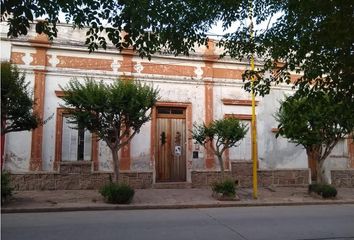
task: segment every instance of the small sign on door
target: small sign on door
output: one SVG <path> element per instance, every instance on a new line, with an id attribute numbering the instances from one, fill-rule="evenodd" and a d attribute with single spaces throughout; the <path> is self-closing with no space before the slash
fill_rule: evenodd
<path id="1" fill-rule="evenodd" d="M 175 156 L 181 156 L 181 146 L 175 146 Z"/>

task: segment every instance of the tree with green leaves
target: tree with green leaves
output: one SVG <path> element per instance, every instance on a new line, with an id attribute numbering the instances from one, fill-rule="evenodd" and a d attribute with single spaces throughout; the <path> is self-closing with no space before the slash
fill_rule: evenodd
<path id="1" fill-rule="evenodd" d="M 1 62 L 1 135 L 4 135 L 10 132 L 15 132 L 28 130 L 35 129 L 40 123 L 41 125 L 41 120 L 33 110 L 34 102 L 32 99 L 30 90 L 29 89 L 29 82 L 25 82 L 25 75 L 20 73 L 17 67 L 9 62 Z"/>
<path id="2" fill-rule="evenodd" d="M 297 93 L 295 95 L 287 97 L 281 104 L 281 106 L 275 117 L 279 124 L 279 131 L 276 136 L 278 137 L 279 135 L 288 139 L 292 142 L 303 146 L 306 150 L 309 162 L 314 161 L 315 165 L 311 172 L 316 175 L 317 183 L 326 183 L 324 164 L 326 159 L 339 141 L 354 131 L 354 103 L 351 101 L 346 103 L 345 99 L 338 101 L 331 96 L 322 91 L 317 91 L 307 95 L 307 96 Z"/>
<path id="3" fill-rule="evenodd" d="M 354 22 L 354 2 L 350 0 L 319 1 L 315 0 L 302 1 L 292 0 L 281 1 L 273 0 L 258 0 L 254 1 L 256 21 L 273 17 L 274 23 L 269 25 L 266 29 L 257 31 L 254 40 L 250 46 L 243 44 L 242 35 L 247 33 L 246 29 L 238 33 L 230 34 L 222 43 L 229 49 L 237 49 L 229 52 L 232 57 L 238 57 L 240 52 L 253 52 L 264 61 L 263 68 L 255 72 L 248 71 L 245 76 L 247 79 L 251 75 L 256 75 L 255 90 L 262 95 L 267 94 L 272 85 L 291 81 L 290 74 L 296 73 L 300 76 L 291 80 L 304 97 L 311 91 L 321 90 L 340 100 L 345 99 L 353 101 L 354 89 L 353 81 L 354 77 L 354 61 L 353 57 L 354 45 L 354 25 L 350 23 Z M 267 77 L 267 71 L 272 71 L 276 73 Z M 248 81 L 245 88 L 250 89 L 251 85 Z"/>
<path id="4" fill-rule="evenodd" d="M 174 54 L 188 54 L 195 44 L 206 44 L 207 38 L 206 33 L 215 20 L 216 16 L 228 9 L 239 8 L 240 1 L 220 4 L 217 0 L 208 0 L 202 4 L 198 1 L 149 1 L 145 0 L 129 1 L 78 0 L 62 1 L 55 1 L 49 2 L 45 0 L 20 1 L 3 0 L 1 4 L 1 15 L 3 20 L 7 20 L 9 24 L 9 36 L 15 37 L 27 34 L 31 22 L 37 18 L 43 17 L 47 19 L 36 23 L 36 32 L 47 34 L 51 39 L 57 36 L 57 24 L 59 20 L 59 13 L 65 14 L 65 20 L 74 26 L 80 28 L 87 27 L 86 44 L 91 51 L 101 48 L 106 48 L 108 43 L 112 43 L 117 49 L 133 48 L 141 56 L 150 58 L 152 54 L 165 50 Z"/>
<path id="5" fill-rule="evenodd" d="M 192 137 L 198 143 L 206 148 L 210 147 L 212 151 L 217 157 L 220 166 L 222 179 L 224 179 L 224 166 L 223 155 L 226 150 L 232 147 L 237 146 L 237 143 L 244 138 L 248 130 L 248 127 L 237 119 L 233 118 L 227 118 L 225 119 L 212 121 L 210 124 L 206 125 L 205 123 L 198 125 L 194 125 L 194 128 L 192 132 Z"/>
<path id="6" fill-rule="evenodd" d="M 99 139 L 103 140 L 111 150 L 112 154 L 114 169 L 114 179 L 117 183 L 119 179 L 119 160 L 118 151 L 124 146 L 129 143 L 134 136 L 138 133 L 143 124 L 150 120 L 151 109 L 155 104 L 158 98 L 158 90 L 154 89 L 150 86 L 141 83 L 137 81 L 117 79 L 112 84 L 107 84 L 102 81 L 98 82 L 90 78 L 86 78 L 84 84 L 76 79 L 69 82 L 66 87 L 61 87 L 64 92 L 63 100 L 65 104 L 64 106 L 67 107 L 73 123 L 77 124 L 79 127 L 84 128 L 97 135 Z"/>

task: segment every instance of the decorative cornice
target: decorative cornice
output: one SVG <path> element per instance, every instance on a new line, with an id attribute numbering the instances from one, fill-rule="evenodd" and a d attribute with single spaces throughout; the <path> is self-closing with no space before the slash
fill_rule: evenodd
<path id="1" fill-rule="evenodd" d="M 225 113 L 224 118 L 235 118 L 241 120 L 252 120 L 252 115 L 250 114 L 226 114 Z"/>
<path id="2" fill-rule="evenodd" d="M 235 99 L 228 99 L 224 98 L 220 100 L 222 101 L 224 105 L 229 105 L 246 106 L 252 106 L 252 100 Z M 257 106 L 259 101 L 255 101 L 255 105 Z"/>

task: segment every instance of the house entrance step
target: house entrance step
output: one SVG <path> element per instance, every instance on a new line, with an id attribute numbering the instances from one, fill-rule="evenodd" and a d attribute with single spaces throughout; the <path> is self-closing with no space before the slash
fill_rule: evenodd
<path id="1" fill-rule="evenodd" d="M 158 189 L 180 189 L 191 188 L 191 183 L 187 182 L 158 182 L 153 184 L 153 188 Z"/>

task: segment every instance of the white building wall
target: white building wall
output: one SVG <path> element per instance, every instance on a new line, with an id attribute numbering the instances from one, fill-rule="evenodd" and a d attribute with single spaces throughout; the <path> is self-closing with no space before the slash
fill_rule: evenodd
<path id="1" fill-rule="evenodd" d="M 43 164 L 42 166 L 44 171 L 52 171 L 55 158 L 56 131 L 56 123 L 57 113 L 56 109 L 59 107 L 59 103 L 63 103 L 55 94 L 55 90 L 58 90 L 58 84 L 69 81 L 69 77 L 63 77 L 52 73 L 46 75 L 45 91 L 44 112 L 44 119 L 51 117 L 43 127 L 43 137 L 42 154 Z"/>
<path id="2" fill-rule="evenodd" d="M 29 166 L 29 160 L 31 156 L 31 137 L 32 135 L 30 131 L 26 131 L 22 132 L 17 132 L 6 134 L 5 147 L 4 165 L 4 169 L 15 173 L 28 172 Z"/>
<path id="3" fill-rule="evenodd" d="M 307 159 L 305 150 L 300 146 L 298 146 L 281 137 L 277 138 L 275 137 L 276 133 L 271 132 L 271 128 L 277 128 L 278 124 L 275 119 L 274 116 L 280 105 L 280 101 L 284 99 L 286 95 L 291 95 L 292 91 L 287 88 L 281 89 L 273 89 L 270 94 L 261 99 L 258 106 L 257 117 L 258 154 L 260 166 L 263 169 L 276 169 L 307 168 Z"/>
<path id="4" fill-rule="evenodd" d="M 99 169 L 97 170 L 104 172 L 112 172 L 113 170 L 113 161 L 112 154 L 110 149 L 104 141 L 100 140 L 99 142 L 98 149 L 99 147 L 98 153 Z"/>
<path id="5" fill-rule="evenodd" d="M 132 139 L 131 144 L 131 170 L 134 171 L 151 171 L 153 170 L 153 166 L 151 164 L 150 148 L 151 140 L 151 120 L 143 125 L 139 133 Z"/>
<path id="6" fill-rule="evenodd" d="M 29 160 L 31 157 L 32 131 L 23 131 L 21 132 L 12 132 L 5 135 L 4 154 L 4 169 L 8 170 L 12 172 L 27 172 L 29 168 Z M 26 74 L 26 81 L 29 82 L 28 88 L 33 90 L 34 84 L 34 76 L 32 71 L 24 73 Z"/>
<path id="7" fill-rule="evenodd" d="M 1 53 L 0 57 L 1 61 L 8 61 L 10 60 L 11 50 L 10 52 L 11 47 L 11 43 L 7 41 L 1 41 L 1 48 L 0 55 Z"/>

